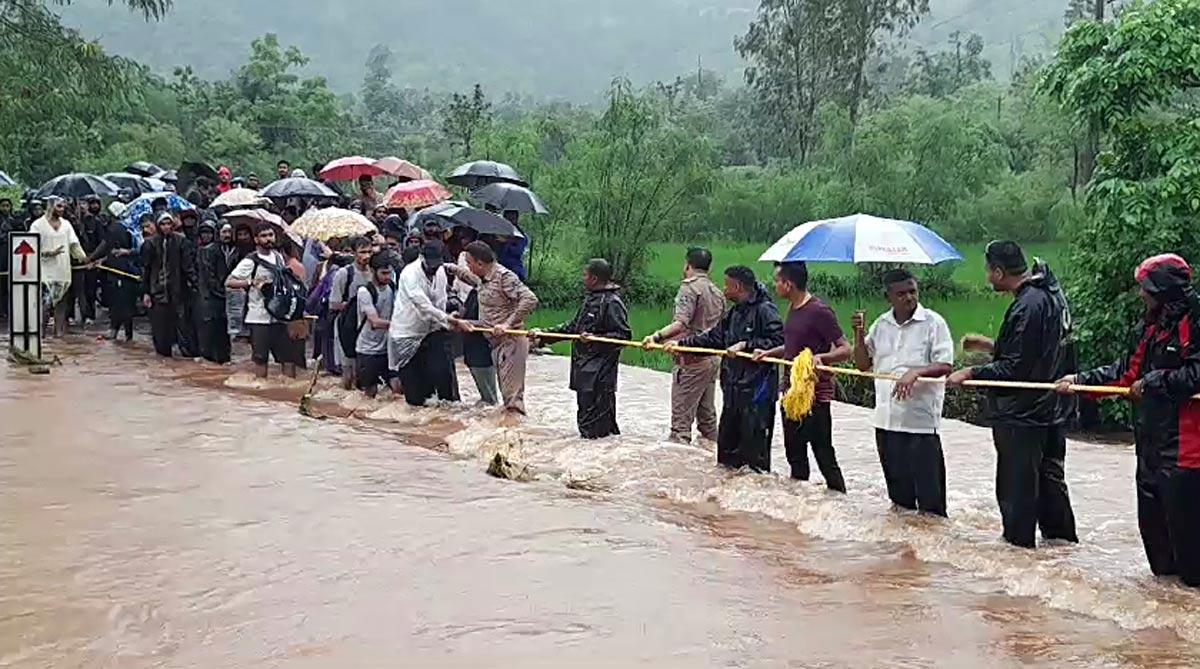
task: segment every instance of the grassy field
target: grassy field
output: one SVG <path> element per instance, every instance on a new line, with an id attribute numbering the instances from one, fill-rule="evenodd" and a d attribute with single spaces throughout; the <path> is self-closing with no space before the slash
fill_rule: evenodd
<path id="1" fill-rule="evenodd" d="M 989 295 L 964 299 L 939 300 L 936 294 L 922 296 L 922 303 L 938 312 L 946 318 L 956 339 L 967 333 L 981 333 L 995 336 L 1010 301 L 1007 296 Z M 727 266 L 747 263 L 770 288 L 771 265 L 756 261 L 766 246 L 757 244 L 721 245 L 712 247 L 716 263 L 714 275 L 719 275 Z M 682 244 L 654 244 L 655 257 L 648 271 L 661 280 L 676 281 L 680 278 L 686 246 Z M 657 305 L 635 305 L 630 307 L 630 320 L 636 340 L 666 325 L 671 317 L 672 304 Z M 888 307 L 882 296 L 865 296 L 858 300 L 826 300 L 837 313 L 845 331 L 850 332 L 850 321 L 854 311 L 862 308 L 872 320 Z M 983 251 L 985 243 L 959 249 L 966 259 L 956 267 L 954 279 L 965 284 L 983 282 Z M 659 353 L 650 353 L 628 348 L 623 354 L 623 361 L 628 364 L 664 370 L 671 369 L 669 358 Z M 1066 246 L 1053 244 L 1028 244 L 1026 252 L 1050 262 L 1060 276 L 1064 273 L 1063 261 Z M 569 320 L 574 312 L 570 310 L 539 310 L 531 319 L 531 327 L 550 327 Z M 812 266 L 816 277 L 811 288 L 820 297 L 819 274 L 847 274 L 854 271 L 853 266 L 846 264 L 819 264 Z M 562 344 L 555 347 L 556 352 L 567 353 L 570 347 Z M 781 304 L 781 314 L 786 312 Z"/>

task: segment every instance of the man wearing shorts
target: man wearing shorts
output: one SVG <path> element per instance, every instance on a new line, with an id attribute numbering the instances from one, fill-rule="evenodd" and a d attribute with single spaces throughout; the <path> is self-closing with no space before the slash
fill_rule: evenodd
<path id="1" fill-rule="evenodd" d="M 285 267 L 285 258 L 275 249 L 275 230 L 270 224 L 263 223 L 255 231 L 256 250 L 240 261 L 226 281 L 226 289 L 247 291 L 247 309 L 245 321 L 249 328 L 255 377 L 266 379 L 271 356 L 282 366 L 284 376 L 296 378 L 296 363 L 285 323 L 277 321 L 267 311 L 262 288 L 273 281 L 274 273 L 272 267 Z"/>

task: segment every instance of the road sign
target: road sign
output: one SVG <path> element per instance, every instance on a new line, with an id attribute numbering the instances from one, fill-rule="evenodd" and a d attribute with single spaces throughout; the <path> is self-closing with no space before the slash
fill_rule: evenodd
<path id="1" fill-rule="evenodd" d="M 40 235 L 34 233 L 12 232 L 9 236 L 9 250 L 10 255 L 9 270 L 9 332 L 10 348 L 24 351 L 38 358 L 42 355 L 41 329 L 42 324 L 41 275 Z"/>

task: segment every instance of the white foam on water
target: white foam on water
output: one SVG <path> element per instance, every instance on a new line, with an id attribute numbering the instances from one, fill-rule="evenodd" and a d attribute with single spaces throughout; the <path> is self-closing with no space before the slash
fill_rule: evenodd
<path id="1" fill-rule="evenodd" d="M 1145 566 L 1132 507 L 1131 458 L 1122 448 L 1071 443 L 1066 470 L 1079 524 L 1081 545 L 1045 545 L 1035 551 L 1011 547 L 1000 540 L 1000 520 L 993 494 L 994 457 L 987 430 L 947 420 L 942 433 L 947 462 L 949 520 L 890 511 L 865 409 L 835 404 L 835 442 L 850 494 L 828 493 L 814 467 L 813 482 L 797 483 L 777 474 L 730 473 L 716 466 L 714 448 L 664 442 L 669 418 L 669 375 L 642 369 L 622 368 L 618 415 L 624 435 L 593 441 L 582 440 L 575 431 L 573 398 L 565 387 L 567 362 L 559 358 L 536 358 L 530 361 L 528 404 L 533 414 L 517 427 L 504 425 L 500 410 L 456 403 L 416 408 L 394 401 L 342 398 L 343 406 L 355 408 L 359 417 L 417 427 L 454 420 L 466 426 L 445 438 L 450 454 L 479 462 L 481 470 L 499 452 L 515 464 L 528 466 L 536 478 L 558 482 L 592 481 L 623 497 L 664 498 L 680 504 L 715 504 L 727 511 L 758 514 L 793 525 L 804 535 L 839 542 L 880 542 L 905 546 L 919 559 L 951 565 L 968 576 L 959 585 L 967 589 L 1035 598 L 1050 607 L 1111 621 L 1127 629 L 1168 628 L 1192 642 L 1200 642 L 1200 607 L 1196 593 L 1172 582 L 1152 578 Z M 777 470 L 787 467 L 777 427 L 772 461 Z M 318 398 L 336 398 L 341 388 L 321 391 Z M 470 403 L 473 390 L 463 385 L 464 399 Z"/>

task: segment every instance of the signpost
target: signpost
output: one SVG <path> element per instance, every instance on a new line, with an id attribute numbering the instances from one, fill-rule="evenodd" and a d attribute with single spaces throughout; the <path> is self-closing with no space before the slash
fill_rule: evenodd
<path id="1" fill-rule="evenodd" d="M 9 331 L 10 349 L 18 349 L 40 359 L 42 354 L 42 320 L 40 238 L 39 234 L 14 232 L 9 235 L 9 318 Z"/>

